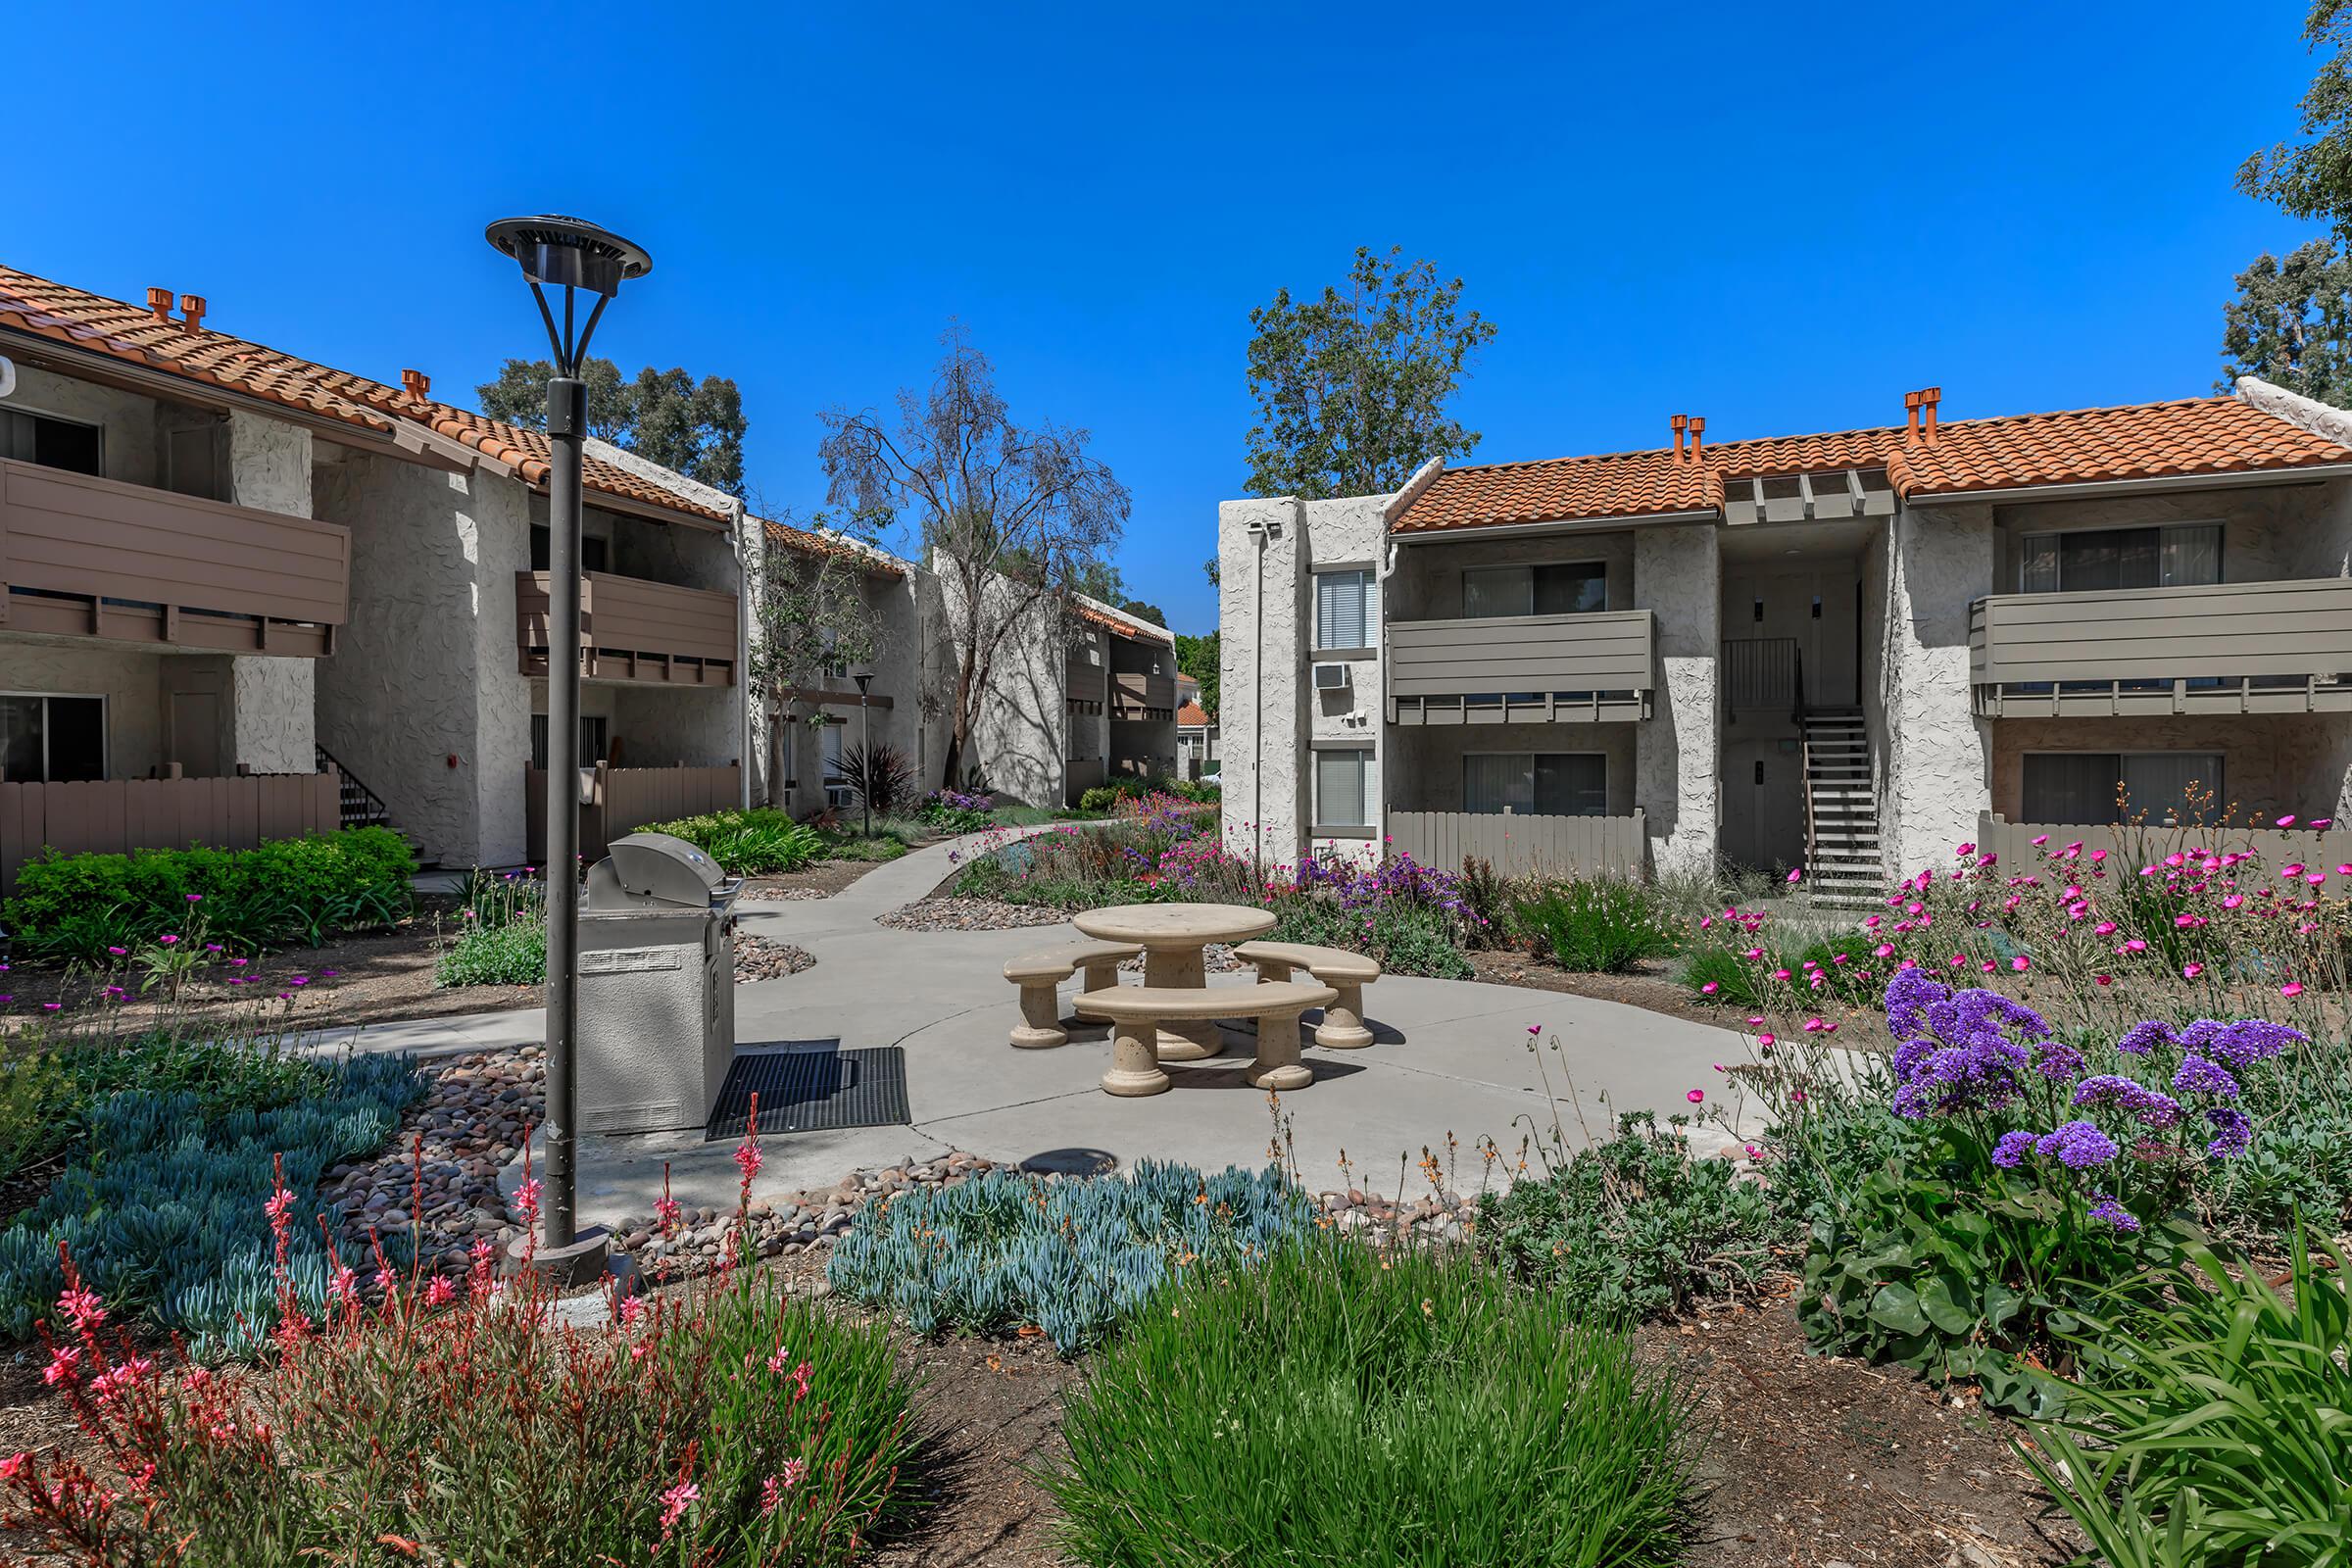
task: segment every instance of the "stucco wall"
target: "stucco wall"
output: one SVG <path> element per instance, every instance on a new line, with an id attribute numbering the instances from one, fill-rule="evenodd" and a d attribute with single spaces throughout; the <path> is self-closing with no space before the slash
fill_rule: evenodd
<path id="1" fill-rule="evenodd" d="M 158 655 L 92 643 L 82 639 L 49 641 L 13 636 L 0 645 L 0 692 L 106 697 L 108 777 L 141 778 L 166 759 L 167 732 L 159 682 L 162 660 Z"/>
<path id="2" fill-rule="evenodd" d="M 314 493 L 319 517 L 353 527 L 352 614 L 336 654 L 318 672 L 318 727 L 323 744 L 388 803 L 397 824 L 423 842 L 426 858 L 451 865 L 516 863 L 522 858 L 524 784 L 532 701 L 516 656 L 514 574 L 529 565 L 528 494 L 516 480 L 489 472 L 454 473 L 354 453 L 314 467 Z"/>
<path id="3" fill-rule="evenodd" d="M 1888 784 L 1882 807 L 1881 839 L 1890 875 L 1947 864 L 1954 845 L 1975 838 L 1980 814 L 1989 806 L 1986 728 L 1974 717 L 1968 640 L 1969 607 L 1992 579 L 1996 544 L 1991 508 L 1983 504 L 1898 511 L 1890 525 L 1887 637 L 1883 677 Z"/>
<path id="4" fill-rule="evenodd" d="M 1712 875 L 1718 855 L 1720 708 L 1717 658 L 1720 637 L 1721 568 L 1718 535 L 1711 524 L 1664 525 L 1643 528 L 1635 534 L 1634 607 L 1655 611 L 1659 678 L 1652 717 L 1636 725 L 1636 803 L 1646 810 L 1652 871 L 1664 875 Z"/>
<path id="5" fill-rule="evenodd" d="M 231 663 L 231 719 L 233 740 L 225 763 L 244 763 L 256 772 L 306 773 L 315 769 L 315 716 L 318 662 L 311 659 L 235 656 Z M 244 507 L 306 517 L 313 516 L 313 442 L 310 430 L 241 411 L 233 411 L 227 419 L 228 499 Z"/>
<path id="6" fill-rule="evenodd" d="M 2352 715 L 2186 715 L 2103 718 L 2089 721 L 2005 718 L 1991 721 L 1992 809 L 2013 821 L 2024 820 L 2023 757 L 2029 753 L 2220 751 L 2223 755 L 2221 802 L 2238 821 L 2286 813 L 2324 817 L 2339 811 L 2344 778 L 2342 755 L 2352 736 Z"/>
<path id="7" fill-rule="evenodd" d="M 141 395 L 69 378 L 18 361 L 16 388 L 0 406 L 14 411 L 42 414 L 102 428 L 100 460 L 104 477 L 127 483 L 156 486 L 161 482 L 156 447 L 158 403 Z"/>
<path id="8" fill-rule="evenodd" d="M 966 765 L 977 764 L 993 792 L 1032 804 L 1055 806 L 1064 798 L 1064 630 L 1053 601 L 1042 598 L 1021 605 L 1022 590 L 993 574 L 984 584 L 983 626 L 1004 625 L 995 639 L 984 699 L 979 706 Z M 946 636 L 960 661 L 966 620 L 960 582 L 952 571 L 939 573 L 940 607 L 946 618 Z M 952 715 L 955 668 L 947 671 Z"/>
<path id="9" fill-rule="evenodd" d="M 2019 593 L 2023 538 L 2030 533 L 2189 523 L 2220 523 L 2223 528 L 2223 580 L 2246 582 L 2342 574 L 2347 549 L 2342 480 L 2324 484 L 2231 487 L 2207 491 L 2101 498 L 1996 508 L 1997 551 L 1990 592 Z"/>
<path id="10" fill-rule="evenodd" d="M 1482 566 L 1600 562 L 1606 566 L 1609 611 L 1635 606 L 1635 536 L 1631 530 L 1527 537 L 1412 539 L 1399 545 L 1388 594 L 1390 615 L 1398 620 L 1458 618 L 1463 614 L 1462 570 Z"/>
<path id="11" fill-rule="evenodd" d="M 1304 650 L 1301 612 L 1305 602 L 1302 504 L 1288 498 L 1222 502 L 1218 515 L 1220 670 L 1226 760 L 1223 772 L 1222 831 L 1229 850 L 1267 862 L 1294 859 L 1305 838 L 1305 723 L 1301 690 Z"/>

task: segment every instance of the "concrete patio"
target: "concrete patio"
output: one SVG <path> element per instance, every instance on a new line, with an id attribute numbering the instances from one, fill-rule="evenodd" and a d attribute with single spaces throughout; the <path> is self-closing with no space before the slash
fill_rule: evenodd
<path id="1" fill-rule="evenodd" d="M 1007 957 L 1074 936 L 1067 926 L 1006 931 L 920 933 L 876 925 L 875 917 L 923 897 L 953 870 L 955 846 L 940 845 L 880 867 L 829 900 L 740 906 L 745 933 L 805 948 L 818 959 L 809 972 L 736 988 L 740 1049 L 837 1039 L 843 1049 L 897 1046 L 905 1050 L 912 1125 L 766 1137 L 760 1192 L 830 1186 L 850 1170 L 961 1150 L 998 1160 L 1069 1165 L 1155 1157 L 1209 1167 L 1265 1162 L 1275 1130 L 1267 1096 L 1242 1082 L 1251 1044 L 1233 1034 L 1222 1057 L 1168 1066 L 1174 1089 L 1147 1100 L 1116 1100 L 1099 1087 L 1110 1051 L 1103 1027 L 1072 1023 L 1068 1046 L 1034 1052 L 1008 1047 L 1017 995 L 1000 973 Z M 1301 1173 L 1316 1187 L 1338 1185 L 1344 1150 L 1360 1184 L 1394 1191 L 1400 1166 L 1458 1139 L 1460 1183 L 1476 1188 L 1482 1134 L 1515 1152 L 1523 1136 L 1549 1137 L 1556 1114 L 1572 1143 L 1606 1126 L 1612 1109 L 1687 1113 L 1692 1088 L 1722 1106 L 1727 1082 L 1713 1067 L 1745 1056 L 1738 1034 L 1616 1004 L 1498 985 L 1386 976 L 1365 993 L 1376 1044 L 1348 1053 L 1306 1047 L 1316 1081 L 1279 1099 Z M 580 1155 L 581 1218 L 594 1223 L 650 1213 L 667 1160 L 677 1196 L 691 1204 L 731 1205 L 737 1178 L 730 1145 L 687 1134 L 585 1140 Z M 528 1010 L 373 1026 L 353 1041 L 363 1050 L 466 1051 L 539 1041 L 543 1014 Z M 1246 971 L 1210 977 L 1211 986 L 1250 984 Z M 1542 1056 L 1530 1049 L 1530 1026 L 1540 1026 Z"/>

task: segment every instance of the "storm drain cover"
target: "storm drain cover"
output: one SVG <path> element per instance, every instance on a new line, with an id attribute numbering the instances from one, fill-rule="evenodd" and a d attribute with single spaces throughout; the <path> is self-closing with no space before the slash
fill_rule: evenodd
<path id="1" fill-rule="evenodd" d="M 735 1056 L 707 1127 L 707 1141 L 737 1140 L 746 1132 L 752 1096 L 758 1094 L 760 1134 L 803 1132 L 910 1123 L 903 1049 L 894 1047 L 842 1050 L 837 1040 L 795 1042 L 780 1049 L 741 1053 Z"/>

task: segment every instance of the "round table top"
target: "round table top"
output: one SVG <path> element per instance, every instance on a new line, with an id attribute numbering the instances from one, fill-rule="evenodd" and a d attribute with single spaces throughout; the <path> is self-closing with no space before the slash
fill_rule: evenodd
<path id="1" fill-rule="evenodd" d="M 1197 947 L 1212 942 L 1232 942 L 1262 936 L 1277 924 L 1274 913 L 1255 906 L 1190 903 L 1155 903 L 1119 906 L 1081 912 L 1071 921 L 1081 933 L 1096 939 L 1136 943 L 1148 949 Z"/>

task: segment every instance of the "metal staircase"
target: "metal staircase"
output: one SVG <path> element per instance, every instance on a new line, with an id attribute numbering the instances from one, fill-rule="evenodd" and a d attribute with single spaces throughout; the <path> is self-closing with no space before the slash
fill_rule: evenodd
<path id="1" fill-rule="evenodd" d="M 1801 714 L 1807 835 L 1806 880 L 1816 903 L 1848 907 L 1876 906 L 1885 896 L 1885 874 L 1866 723 L 1859 709 L 1809 709 Z"/>
<path id="2" fill-rule="evenodd" d="M 322 747 L 315 744 L 315 756 L 318 771 L 335 771 L 338 781 L 340 826 L 345 828 L 382 826 L 398 831 L 417 856 L 420 868 L 424 866 L 422 842 L 400 828 L 393 818 L 386 803 Z"/>

